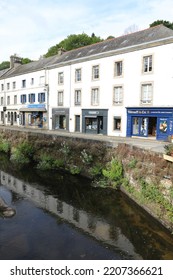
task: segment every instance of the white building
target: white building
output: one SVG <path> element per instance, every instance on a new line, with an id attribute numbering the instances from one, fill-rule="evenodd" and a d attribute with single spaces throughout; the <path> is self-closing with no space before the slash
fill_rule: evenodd
<path id="1" fill-rule="evenodd" d="M 173 97 L 172 93 L 173 87 L 173 30 L 167 28 L 162 25 L 158 26 L 85 47 L 63 53 L 41 61 L 19 66 L 8 71 L 0 77 L 1 89 L 0 94 L 0 98 L 4 98 L 3 103 L 0 108 L 1 112 L 1 121 L 6 125 L 15 123 L 11 121 L 9 112 L 16 113 L 18 120 L 16 124 L 20 125 L 39 127 L 33 120 L 34 112 L 41 112 L 40 117 L 43 121 L 41 127 L 58 130 L 63 130 L 74 132 L 92 133 L 116 136 L 126 136 L 155 137 L 158 139 L 167 139 L 169 135 L 173 135 Z M 29 95 L 35 92 L 35 100 L 28 99 L 25 104 L 21 103 L 21 96 L 24 94 Z M 34 78 L 34 86 L 27 84 L 25 88 L 19 88 L 20 83 L 25 80 L 31 82 Z M 40 102 L 36 96 L 45 91 L 45 97 L 44 102 Z M 14 99 L 17 94 L 17 104 L 9 104 L 9 96 Z M 16 89 L 10 88 L 16 81 Z M 2 120 L 5 106 L 5 121 Z M 40 84 L 40 77 L 42 77 L 43 84 Z"/>

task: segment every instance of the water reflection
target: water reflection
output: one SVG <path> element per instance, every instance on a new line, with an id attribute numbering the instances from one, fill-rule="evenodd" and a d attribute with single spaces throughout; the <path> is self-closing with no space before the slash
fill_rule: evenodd
<path id="1" fill-rule="evenodd" d="M 93 189 L 89 186 L 89 182 L 83 179 L 63 174 L 43 173 L 29 172 L 25 170 L 20 174 L 10 174 L 5 171 L 0 171 L 0 195 L 15 207 L 17 214 L 10 223 L 5 220 L 0 220 L 0 253 L 1 258 L 11 258 L 11 250 L 15 247 L 16 253 L 13 258 L 25 259 L 29 258 L 46 259 L 136 259 L 173 259 L 173 239 L 171 235 L 130 201 L 121 193 L 110 190 Z M 25 254 L 21 253 L 22 246 L 27 247 Z M 15 239 L 15 246 L 12 246 Z M 8 246 L 4 245 L 7 241 Z M 10 236 L 9 229 L 12 233 Z M 8 254 L 4 248 L 9 252 Z"/>

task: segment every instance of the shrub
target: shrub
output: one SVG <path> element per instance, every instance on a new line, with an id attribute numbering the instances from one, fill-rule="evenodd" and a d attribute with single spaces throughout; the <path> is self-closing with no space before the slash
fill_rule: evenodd
<path id="1" fill-rule="evenodd" d="M 45 170 L 49 170 L 53 168 L 54 166 L 54 160 L 51 156 L 46 154 L 42 154 L 40 157 L 38 165 L 37 163 L 37 168 L 40 169 Z"/>
<path id="2" fill-rule="evenodd" d="M 30 163 L 33 158 L 34 153 L 34 149 L 32 145 L 27 142 L 23 142 L 23 143 L 18 144 L 18 146 L 14 148 L 12 148 L 10 160 L 11 160 L 21 165 L 23 164 L 27 164 Z"/>
<path id="3" fill-rule="evenodd" d="M 107 168 L 102 170 L 102 172 L 103 176 L 107 178 L 112 185 L 115 186 L 120 185 L 123 178 L 123 168 L 122 163 L 115 159 L 112 159 L 110 163 L 108 163 Z"/>
<path id="4" fill-rule="evenodd" d="M 10 143 L 3 139 L 3 140 L 0 141 L 0 152 L 8 153 L 10 150 Z"/>

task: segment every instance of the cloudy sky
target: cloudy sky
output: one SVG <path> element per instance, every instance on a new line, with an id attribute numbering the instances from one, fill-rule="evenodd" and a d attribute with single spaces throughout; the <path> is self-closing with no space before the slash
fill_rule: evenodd
<path id="1" fill-rule="evenodd" d="M 55 45 L 71 34 L 79 34 L 84 32 L 89 35 L 95 32 L 95 35 L 105 39 L 110 35 L 117 37 L 125 33 L 128 28 L 141 30 L 149 27 L 149 24 L 156 20 L 161 19 L 173 22 L 173 0 L 167 0 L 162 1 L 158 0 L 103 0 L 28 0 L 0 0 L 0 62 L 9 60 L 10 55 L 15 53 L 22 57 L 27 57 L 31 59 L 37 59 L 42 55 L 46 53 L 51 46 Z"/>

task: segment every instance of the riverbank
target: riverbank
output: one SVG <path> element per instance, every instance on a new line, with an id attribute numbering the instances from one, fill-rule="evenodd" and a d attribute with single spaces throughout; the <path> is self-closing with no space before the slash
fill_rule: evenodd
<path id="1" fill-rule="evenodd" d="M 158 142 L 153 140 L 125 138 L 117 138 L 102 136 L 96 136 L 79 134 L 63 133 L 52 131 L 33 131 L 26 129 L 4 128 L 3 126 L 0 130 L 1 138 L 9 144 L 10 150 L 9 154 L 13 160 L 18 157 L 19 162 L 21 162 L 21 143 L 27 143 L 33 150 L 29 150 L 33 160 L 37 164 L 37 168 L 46 169 L 59 168 L 64 169 L 73 174 L 80 174 L 92 178 L 94 186 L 105 187 L 110 186 L 117 189 L 121 184 L 121 189 L 139 205 L 148 212 L 167 228 L 172 232 L 173 228 L 173 170 L 172 163 L 163 160 L 164 142 Z M 30 148 L 24 146 L 25 150 Z"/>

